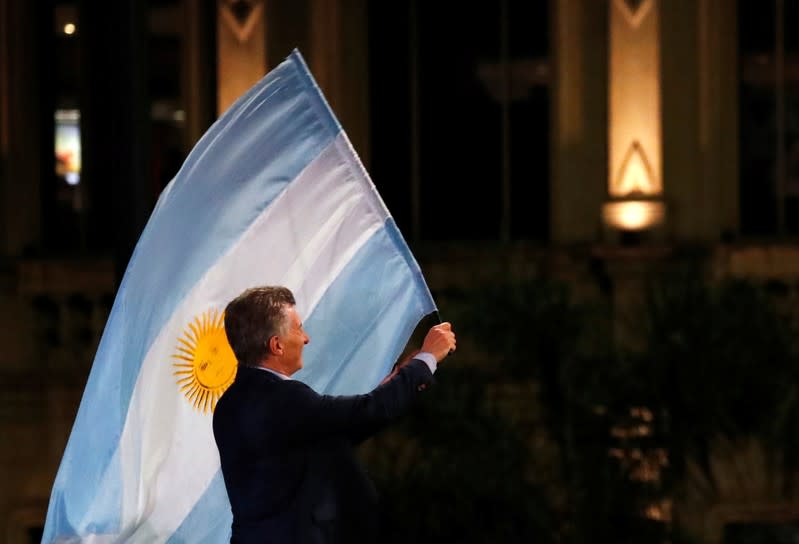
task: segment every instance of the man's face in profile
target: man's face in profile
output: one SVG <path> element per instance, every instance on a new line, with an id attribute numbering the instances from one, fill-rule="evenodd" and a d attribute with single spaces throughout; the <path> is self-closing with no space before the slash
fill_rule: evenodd
<path id="1" fill-rule="evenodd" d="M 302 353 L 305 345 L 309 343 L 309 337 L 305 332 L 302 325 L 302 321 L 294 306 L 286 308 L 286 314 L 289 324 L 288 330 L 286 334 L 280 337 L 281 342 L 283 346 L 283 359 L 284 367 L 289 375 L 294 373 L 303 367 Z"/>

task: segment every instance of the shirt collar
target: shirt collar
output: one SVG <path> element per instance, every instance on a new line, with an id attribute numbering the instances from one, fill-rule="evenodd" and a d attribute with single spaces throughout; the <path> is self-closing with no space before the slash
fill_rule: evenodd
<path id="1" fill-rule="evenodd" d="M 291 378 L 290 377 L 276 371 L 272 369 L 258 366 L 259 367 L 254 367 L 260 370 L 269 372 L 275 375 L 281 379 L 284 380 L 291 380 Z"/>

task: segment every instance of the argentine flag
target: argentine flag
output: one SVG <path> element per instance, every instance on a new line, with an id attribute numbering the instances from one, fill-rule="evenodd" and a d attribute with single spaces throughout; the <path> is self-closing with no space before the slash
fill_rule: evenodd
<path id="1" fill-rule="evenodd" d="M 102 337 L 50 499 L 43 542 L 227 543 L 232 518 L 211 428 L 211 415 L 217 400 L 235 378 L 236 364 L 223 332 L 222 313 L 226 303 L 247 288 L 260 285 L 284 285 L 293 290 L 311 340 L 304 355 L 306 367 L 294 376 L 321 392 L 347 394 L 369 391 L 387 374 L 421 319 L 436 309 L 419 268 L 350 143 L 297 50 L 242 97 L 203 136 L 160 197 L 130 261 Z"/>

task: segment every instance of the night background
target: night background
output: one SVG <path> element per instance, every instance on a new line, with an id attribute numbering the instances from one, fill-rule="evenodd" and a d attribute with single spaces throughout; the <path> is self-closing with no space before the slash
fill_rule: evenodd
<path id="1" fill-rule="evenodd" d="M 0 482 L 0 542 L 40 542 L 50 491 L 113 298 L 136 241 L 159 195 L 202 134 L 232 102 L 297 47 L 301 51 L 417 259 L 444 318 L 455 325 L 459 349 L 436 373 L 437 384 L 402 422 L 363 445 L 360 452 L 383 498 L 383 542 L 456 542 L 789 544 L 799 541 L 799 0 L 500 0 L 475 2 L 344 0 L 122 0 L 114 1 L 0 0 Z"/>

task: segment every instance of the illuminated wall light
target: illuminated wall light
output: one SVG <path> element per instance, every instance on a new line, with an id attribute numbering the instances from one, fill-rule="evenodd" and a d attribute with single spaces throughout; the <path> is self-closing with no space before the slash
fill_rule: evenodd
<path id="1" fill-rule="evenodd" d="M 612 200 L 604 205 L 602 211 L 604 223 L 616 229 L 626 231 L 640 231 L 654 227 L 662 223 L 665 218 L 665 208 L 663 202 L 659 199 L 662 191 L 645 152 L 643 148 L 638 141 L 633 141 L 625 155 L 622 161 L 619 174 L 613 181 L 610 187 L 610 191 Z"/>
<path id="2" fill-rule="evenodd" d="M 76 31 L 76 26 L 75 24 L 70 22 L 71 23 L 66 23 L 63 28 L 63 30 L 64 34 L 69 35 L 73 35 Z"/>
<path id="3" fill-rule="evenodd" d="M 654 200 L 625 200 L 607 202 L 603 207 L 602 213 L 605 224 L 617 229 L 625 231 L 638 231 L 651 228 L 662 223 L 665 216 L 665 208 L 663 202 Z"/>
<path id="4" fill-rule="evenodd" d="M 662 499 L 664 500 L 647 505 L 643 510 L 644 517 L 654 520 L 664 522 L 670 522 L 672 518 L 673 502 L 669 499 Z"/>

